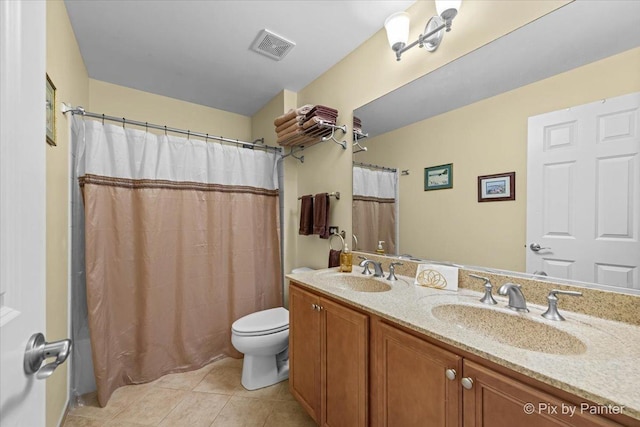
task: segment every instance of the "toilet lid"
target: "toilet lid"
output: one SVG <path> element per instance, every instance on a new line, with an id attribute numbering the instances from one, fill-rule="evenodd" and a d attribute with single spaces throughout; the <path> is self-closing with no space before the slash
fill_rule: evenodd
<path id="1" fill-rule="evenodd" d="M 264 334 L 268 334 L 278 332 L 289 328 L 289 314 L 288 310 L 282 307 L 279 307 L 249 314 L 235 321 L 232 325 L 232 330 L 237 333 L 246 335 L 259 333 Z"/>

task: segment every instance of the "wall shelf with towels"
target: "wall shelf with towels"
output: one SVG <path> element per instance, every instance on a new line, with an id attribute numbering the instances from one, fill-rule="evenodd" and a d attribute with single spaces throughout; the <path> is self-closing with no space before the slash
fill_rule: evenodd
<path id="1" fill-rule="evenodd" d="M 341 131 L 343 135 L 347 133 L 347 126 L 345 125 L 340 126 L 321 121 L 308 130 L 312 130 L 313 134 L 302 134 L 297 136 L 293 136 L 290 140 L 285 140 L 279 145 L 290 148 L 289 154 L 284 155 L 283 158 L 291 156 L 302 163 L 304 163 L 304 156 L 297 157 L 296 154 L 310 147 L 319 143 L 331 140 L 346 150 L 347 146 L 347 141 L 338 141 L 336 138 L 336 131 Z"/>
<path id="2" fill-rule="evenodd" d="M 347 132 L 347 125 L 338 126 L 336 123 L 339 111 L 333 108 L 321 105 L 313 105 L 309 104 L 298 108 L 293 109 L 281 116 L 277 117 L 273 122 L 276 127 L 277 143 L 281 146 L 290 149 L 289 154 L 284 155 L 283 157 L 291 156 L 304 164 L 304 156 L 297 156 L 295 155 L 304 149 L 319 143 L 331 140 L 346 150 L 347 144 L 346 140 L 339 141 L 337 137 L 340 130 L 344 136 Z"/>
<path id="3" fill-rule="evenodd" d="M 353 151 L 353 155 L 354 154 L 361 152 L 365 152 L 367 151 L 367 147 L 361 146 L 360 141 L 368 137 L 368 133 L 364 133 L 360 130 L 358 130 L 354 128 L 353 133 L 353 148 L 358 148 Z"/>

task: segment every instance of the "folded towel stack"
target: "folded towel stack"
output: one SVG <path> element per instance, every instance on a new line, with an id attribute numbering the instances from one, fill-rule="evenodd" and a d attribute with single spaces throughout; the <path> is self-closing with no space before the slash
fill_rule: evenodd
<path id="1" fill-rule="evenodd" d="M 307 105 L 292 110 L 275 119 L 274 123 L 277 136 L 277 143 L 282 146 L 291 146 L 310 145 L 319 141 L 320 138 L 331 134 L 331 129 L 320 126 L 320 122 L 335 125 L 338 114 L 337 110 L 321 105 Z"/>

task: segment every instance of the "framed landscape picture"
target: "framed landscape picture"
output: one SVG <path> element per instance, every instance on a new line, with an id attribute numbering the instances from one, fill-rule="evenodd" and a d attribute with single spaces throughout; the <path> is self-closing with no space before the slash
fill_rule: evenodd
<path id="1" fill-rule="evenodd" d="M 504 201 L 511 200 L 515 200 L 516 189 L 515 184 L 515 172 L 508 172 L 510 173 L 505 173 L 490 175 L 478 176 L 478 202 Z"/>

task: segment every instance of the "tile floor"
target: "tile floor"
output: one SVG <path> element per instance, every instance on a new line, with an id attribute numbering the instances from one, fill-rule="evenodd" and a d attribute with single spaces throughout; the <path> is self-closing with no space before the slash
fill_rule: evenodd
<path id="1" fill-rule="evenodd" d="M 95 395 L 85 395 L 87 401 L 84 406 L 73 408 L 68 415 L 63 427 L 134 427 L 138 426 L 185 427 L 301 427 L 316 425 L 290 394 L 287 381 L 265 388 L 253 391 L 246 391 L 240 384 L 242 361 L 230 358 L 225 358 L 196 371 L 167 375 L 151 383 L 121 387 L 115 391 L 106 407 L 99 408 Z"/>

